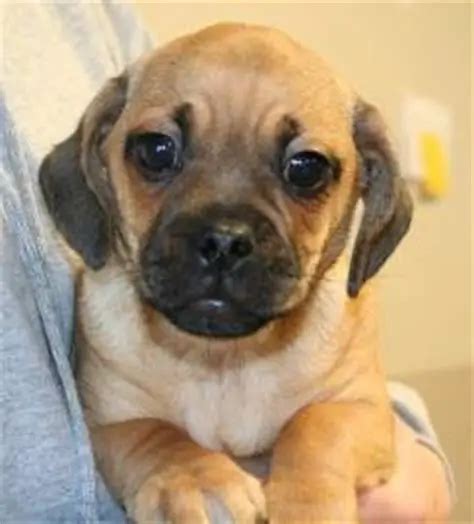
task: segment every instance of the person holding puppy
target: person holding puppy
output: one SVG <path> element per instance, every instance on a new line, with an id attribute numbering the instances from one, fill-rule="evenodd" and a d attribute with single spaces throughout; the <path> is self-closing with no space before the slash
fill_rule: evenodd
<path id="1" fill-rule="evenodd" d="M 48 151 L 52 143 L 58 143 L 78 120 L 82 109 L 108 76 L 117 75 L 125 65 L 149 47 L 149 40 L 133 23 L 125 8 L 106 3 L 102 6 L 76 6 L 28 7 L 28 13 L 19 5 L 6 13 L 6 40 L 11 59 L 7 60 L 2 100 L 3 140 L 5 144 L 1 167 L 2 183 L 2 288 L 2 311 L 9 311 L 11 316 L 2 333 L 2 357 L 5 361 L 6 377 L 4 451 L 6 480 L 2 503 L 7 522 L 15 520 L 82 521 L 106 520 L 118 522 L 125 518 L 96 475 L 91 452 L 69 365 L 72 327 L 72 280 L 51 233 L 36 186 L 36 173 L 41 159 Z M 425 413 L 415 403 L 397 400 L 408 395 L 396 391 L 392 397 L 397 414 L 397 445 L 400 458 L 397 470 L 387 485 L 360 493 L 358 502 L 361 516 L 366 522 L 401 518 L 411 521 L 444 518 L 449 510 L 450 498 L 443 461 Z M 28 75 L 19 76 L 12 64 L 22 62 L 34 49 L 40 49 Z M 51 55 L 60 57 L 61 77 L 47 68 L 52 66 Z M 20 21 L 30 39 L 14 37 L 13 29 Z M 410 410 L 418 423 L 413 429 L 402 420 L 411 421 Z M 86 46 L 82 36 L 86 28 L 89 36 Z M 74 105 L 77 118 L 69 118 Z M 64 27 L 68 27 L 68 39 L 64 40 Z M 41 34 L 41 47 L 36 40 Z"/>

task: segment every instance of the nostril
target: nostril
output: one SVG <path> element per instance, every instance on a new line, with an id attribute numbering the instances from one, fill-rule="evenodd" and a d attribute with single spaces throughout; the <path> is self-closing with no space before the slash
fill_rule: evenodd
<path id="1" fill-rule="evenodd" d="M 212 235 L 206 235 L 202 240 L 199 247 L 199 252 L 202 257 L 208 262 L 212 262 L 216 260 L 220 255 L 220 249 L 217 239 Z"/>
<path id="2" fill-rule="evenodd" d="M 240 232 L 224 231 L 217 231 L 215 230 L 204 235 L 198 245 L 198 251 L 203 261 L 207 264 L 231 264 L 250 255 L 253 251 L 254 247 L 251 236 Z"/>
<path id="3" fill-rule="evenodd" d="M 229 248 L 229 254 L 237 258 L 244 258 L 251 254 L 253 250 L 253 245 L 251 241 L 247 236 L 241 235 L 233 238 Z"/>

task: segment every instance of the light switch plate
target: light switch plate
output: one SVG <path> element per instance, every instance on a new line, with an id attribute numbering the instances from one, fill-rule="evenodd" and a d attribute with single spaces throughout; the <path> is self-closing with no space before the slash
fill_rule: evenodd
<path id="1" fill-rule="evenodd" d="M 403 174 L 407 179 L 416 183 L 419 187 L 421 194 L 429 198 L 439 198 L 446 194 L 449 187 L 451 165 L 450 158 L 452 135 L 452 115 L 448 108 L 437 101 L 412 94 L 404 96 L 401 113 L 402 121 L 401 162 Z"/>

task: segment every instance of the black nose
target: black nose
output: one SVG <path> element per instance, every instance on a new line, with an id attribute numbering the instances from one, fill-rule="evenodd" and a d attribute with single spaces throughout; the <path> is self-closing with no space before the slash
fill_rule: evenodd
<path id="1" fill-rule="evenodd" d="M 240 222 L 223 222 L 215 224 L 202 235 L 198 247 L 201 260 L 208 265 L 214 264 L 222 268 L 228 269 L 235 265 L 238 261 L 248 257 L 254 251 L 254 241 L 251 229 L 247 224 Z"/>

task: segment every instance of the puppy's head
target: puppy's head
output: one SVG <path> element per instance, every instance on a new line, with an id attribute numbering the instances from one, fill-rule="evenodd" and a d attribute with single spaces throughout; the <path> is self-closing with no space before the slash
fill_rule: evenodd
<path id="1" fill-rule="evenodd" d="M 237 25 L 219 25 L 181 39 L 155 52 L 122 76 L 109 82 L 88 108 L 76 132 L 53 150 L 41 166 L 40 183 L 49 209 L 59 229 L 88 266 L 96 271 L 113 259 L 130 271 L 141 299 L 183 331 L 210 337 L 231 337 L 247 335 L 279 317 L 291 314 L 317 287 L 321 278 L 343 251 L 356 201 L 362 196 L 365 208 L 348 273 L 347 294 L 356 296 L 364 282 L 376 273 L 406 232 L 411 218 L 411 204 L 377 110 L 355 97 L 321 59 L 275 30 Z"/>

